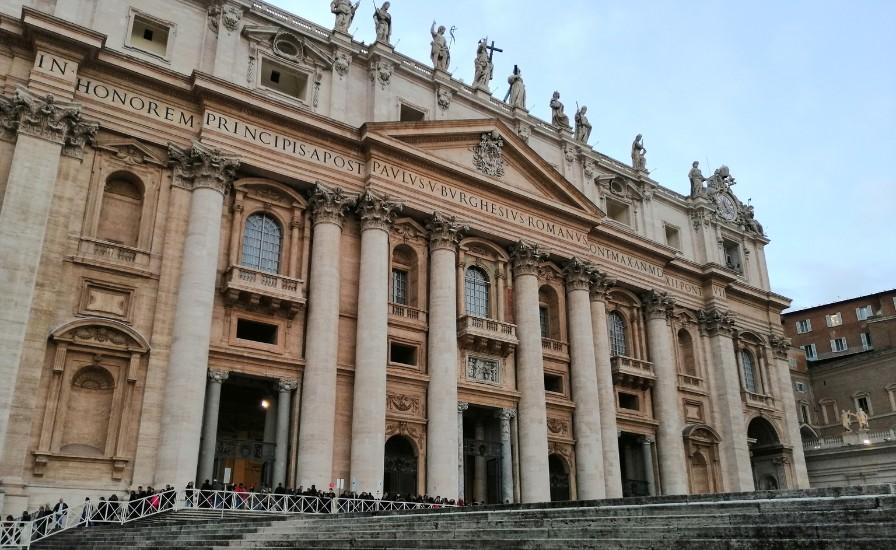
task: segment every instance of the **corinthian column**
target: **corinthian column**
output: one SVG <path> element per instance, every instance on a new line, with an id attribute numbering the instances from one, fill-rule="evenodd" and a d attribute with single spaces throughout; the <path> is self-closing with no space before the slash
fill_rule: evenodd
<path id="1" fill-rule="evenodd" d="M 615 284 L 615 280 L 595 271 L 590 293 L 596 372 L 600 414 L 601 439 L 603 450 L 604 478 L 607 498 L 622 498 L 621 472 L 616 418 L 615 391 L 612 375 L 610 357 L 610 348 L 607 323 L 606 302 L 607 291 Z"/>
<path id="2" fill-rule="evenodd" d="M 227 371 L 208 369 L 208 379 L 206 385 L 204 411 L 197 480 L 202 483 L 206 479 L 211 480 L 213 475 L 216 440 L 222 384 L 230 376 Z"/>
<path id="3" fill-rule="evenodd" d="M 656 381 L 653 392 L 656 419 L 659 423 L 657 430 L 657 442 L 662 490 L 663 495 L 686 494 L 688 490 L 683 439 L 683 423 L 680 398 L 678 392 L 678 377 L 671 329 L 667 321 L 675 303 L 663 292 L 651 291 L 644 294 L 642 298 L 647 316 L 647 331 L 649 355 L 655 369 Z"/>
<path id="4" fill-rule="evenodd" d="M 228 192 L 239 163 L 238 159 L 194 141 L 190 149 L 182 149 L 169 144 L 169 157 L 174 167 L 176 182 L 192 191 L 188 224 L 184 244 L 169 363 L 166 375 L 165 400 L 162 410 L 161 429 L 155 478 L 157 485 L 170 483 L 178 487 L 195 480 L 202 427 L 203 403 L 197 398 L 204 393 L 207 375 L 208 354 L 218 259 L 221 217 L 224 197 Z"/>
<path id="5" fill-rule="evenodd" d="M 21 87 L 12 98 L 0 97 L 0 134 L 16 141 L 0 209 L 0 249 L 3 255 L 0 261 L 0 381 L 0 449 L 10 448 L 5 442 L 13 397 L 33 299 L 37 273 L 60 161 L 60 155 L 64 152 L 77 156 L 84 144 L 92 141 L 98 125 L 81 121 L 79 104 L 55 102 L 51 95 L 40 99 Z"/>
<path id="6" fill-rule="evenodd" d="M 324 487 L 331 481 L 334 434 L 336 391 L 340 284 L 341 240 L 344 215 L 355 201 L 340 188 L 330 189 L 318 183 L 314 187 L 310 199 L 313 229 L 309 288 L 304 379 L 302 392 L 298 457 L 298 483 L 306 487 L 313 485 Z"/>
<path id="7" fill-rule="evenodd" d="M 386 400 L 386 366 L 388 359 L 388 316 L 389 230 L 395 214 L 402 209 L 402 205 L 367 190 L 358 198 L 357 211 L 361 220 L 361 257 L 358 298 L 351 455 L 350 469 L 353 488 L 375 494 L 383 488 Z"/>
<path id="8" fill-rule="evenodd" d="M 511 434 L 511 421 L 516 415 L 516 411 L 512 409 L 502 409 L 496 414 L 500 421 L 501 449 L 502 449 L 501 474 L 502 503 L 512 503 L 514 499 L 513 474 L 512 439 Z"/>
<path id="9" fill-rule="evenodd" d="M 458 427 L 462 417 L 462 411 L 457 401 L 457 374 L 458 362 L 457 339 L 457 291 L 455 271 L 457 244 L 460 234 L 466 227 L 458 223 L 455 218 L 444 216 L 437 212 L 427 226 L 430 236 L 430 243 L 428 363 L 430 378 L 428 394 L 427 457 L 427 494 L 447 496 L 457 493 L 463 481 L 458 478 L 459 456 Z M 457 498 L 463 498 L 462 492 Z"/>
<path id="10" fill-rule="evenodd" d="M 289 426 L 291 410 L 291 401 L 292 393 L 298 386 L 298 380 L 280 379 L 278 386 L 279 393 L 277 402 L 276 435 L 275 457 L 272 486 L 276 487 L 280 484 L 286 484 L 287 459 L 289 447 Z"/>
<path id="11" fill-rule="evenodd" d="M 574 416 L 574 428 L 576 440 L 576 481 L 579 498 L 585 500 L 605 498 L 606 494 L 600 408 L 595 360 L 594 335 L 589 300 L 589 293 L 593 267 L 573 257 L 563 268 L 566 282 L 571 369 L 571 381 L 572 397 L 576 405 Z"/>
<path id="12" fill-rule="evenodd" d="M 520 241 L 511 250 L 513 264 L 515 317 L 519 342 L 516 352 L 516 367 L 517 385 L 520 395 L 518 414 L 521 498 L 522 502 L 545 502 L 550 500 L 545 396 L 538 293 L 538 267 L 545 256 L 537 247 Z"/>
<path id="13" fill-rule="evenodd" d="M 725 490 L 731 492 L 755 490 L 754 486 L 741 397 L 740 375 L 732 339 L 735 321 L 731 313 L 713 308 L 698 312 L 701 335 L 708 336 L 711 353 L 711 362 L 717 374 L 713 390 L 719 407 L 721 422 L 720 431 L 725 435 L 720 444 L 720 455 L 725 483 Z"/>

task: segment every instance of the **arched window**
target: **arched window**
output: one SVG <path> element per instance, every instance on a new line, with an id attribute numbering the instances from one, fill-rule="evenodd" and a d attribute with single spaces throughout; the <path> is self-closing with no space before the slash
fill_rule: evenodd
<path id="1" fill-rule="evenodd" d="M 244 232 L 241 265 L 276 274 L 279 270 L 281 242 L 281 228 L 279 223 L 270 215 L 264 213 L 252 214 L 247 218 Z"/>
<path id="2" fill-rule="evenodd" d="M 481 268 L 475 267 L 470 267 L 466 270 L 465 283 L 465 305 L 467 314 L 479 317 L 489 317 L 489 280 L 487 275 Z"/>
<path id="3" fill-rule="evenodd" d="M 627 351 L 625 329 L 625 322 L 621 314 L 617 312 L 612 312 L 607 315 L 609 337 L 611 356 L 623 356 L 627 355 Z"/>
<path id="4" fill-rule="evenodd" d="M 136 178 L 127 173 L 117 173 L 110 176 L 105 182 L 97 231 L 97 237 L 102 240 L 136 247 L 138 245 L 143 203 L 143 193 L 142 186 Z"/>
<path id="5" fill-rule="evenodd" d="M 749 351 L 744 349 L 740 351 L 741 365 L 744 381 L 744 386 L 746 390 L 752 393 L 758 393 L 758 388 L 753 357 Z"/>

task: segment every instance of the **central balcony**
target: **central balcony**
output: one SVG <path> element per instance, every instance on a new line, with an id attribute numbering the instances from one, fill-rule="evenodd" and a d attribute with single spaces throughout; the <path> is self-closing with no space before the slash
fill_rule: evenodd
<path id="1" fill-rule="evenodd" d="M 303 295 L 303 281 L 278 274 L 266 272 L 243 266 L 232 265 L 223 275 L 222 292 L 227 303 L 231 305 L 238 302 L 253 310 L 263 310 L 282 311 L 291 318 L 304 308 L 306 300 Z"/>
<path id="2" fill-rule="evenodd" d="M 758 394 L 743 390 L 742 394 L 745 404 L 753 406 L 768 409 L 774 409 L 775 405 L 773 396 L 768 395 Z"/>
<path id="3" fill-rule="evenodd" d="M 426 311 L 407 305 L 390 302 L 388 308 L 390 321 L 411 326 L 417 328 L 425 328 L 427 321 Z"/>
<path id="4" fill-rule="evenodd" d="M 516 348 L 518 341 L 516 334 L 516 325 L 486 318 L 464 315 L 457 320 L 458 338 L 461 346 L 478 352 L 496 354 L 507 356 Z"/>
<path id="5" fill-rule="evenodd" d="M 545 357 L 549 357 L 565 361 L 569 360 L 568 342 L 547 338 L 542 338 L 542 342 L 543 354 Z"/>
<path id="6" fill-rule="evenodd" d="M 630 357 L 618 355 L 611 357 L 611 368 L 614 384 L 641 389 L 652 387 L 656 379 L 652 363 Z"/>

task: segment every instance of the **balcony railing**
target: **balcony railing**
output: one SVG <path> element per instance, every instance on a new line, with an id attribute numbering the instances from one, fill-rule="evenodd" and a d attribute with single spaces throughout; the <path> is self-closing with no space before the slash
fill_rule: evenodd
<path id="1" fill-rule="evenodd" d="M 611 357 L 611 370 L 615 384 L 644 389 L 652 386 L 656 379 L 652 363 L 630 357 L 618 355 Z"/>
<path id="2" fill-rule="evenodd" d="M 516 348 L 518 341 L 516 334 L 516 325 L 486 318 L 464 315 L 459 318 L 457 324 L 458 338 L 462 346 L 478 351 L 506 356 Z"/>
<path id="3" fill-rule="evenodd" d="M 746 404 L 766 408 L 774 408 L 774 398 L 769 395 L 758 394 L 744 390 L 742 393 Z"/>
<path id="4" fill-rule="evenodd" d="M 695 376 L 684 374 L 678 374 L 679 386 L 685 389 L 689 389 L 703 391 L 705 390 L 704 386 L 704 382 L 702 378 Z"/>
<path id="5" fill-rule="evenodd" d="M 149 269 L 150 257 L 148 252 L 137 248 L 113 242 L 87 238 L 82 238 L 79 243 L 78 250 L 78 256 L 92 262 L 99 262 L 117 265 L 128 268 L 144 270 Z"/>
<path id="6" fill-rule="evenodd" d="M 222 291 L 229 303 L 242 302 L 253 308 L 263 307 L 273 310 L 282 310 L 290 316 L 294 316 L 304 307 L 305 301 L 303 294 L 303 281 L 275 273 L 266 272 L 243 266 L 232 265 L 224 274 Z"/>
<path id="7" fill-rule="evenodd" d="M 421 309 L 406 305 L 389 302 L 389 313 L 391 318 L 398 320 L 408 321 L 413 324 L 425 325 L 427 321 L 427 316 L 425 311 Z"/>
<path id="8" fill-rule="evenodd" d="M 569 354 L 568 347 L 568 343 L 563 341 L 547 338 L 542 338 L 543 355 L 550 356 L 568 361 Z"/>

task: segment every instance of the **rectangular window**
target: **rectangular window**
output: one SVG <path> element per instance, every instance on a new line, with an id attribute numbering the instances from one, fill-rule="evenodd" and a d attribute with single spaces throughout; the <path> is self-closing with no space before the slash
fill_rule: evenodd
<path id="1" fill-rule="evenodd" d="M 871 305 L 865 305 L 856 309 L 857 320 L 863 321 L 871 317 L 873 313 Z"/>
<path id="2" fill-rule="evenodd" d="M 830 327 L 834 327 L 842 325 L 842 317 L 840 311 L 835 314 L 831 315 L 826 315 L 826 326 L 830 328 Z"/>
<path id="3" fill-rule="evenodd" d="M 629 205 L 609 199 L 606 200 L 607 210 L 607 216 L 613 220 L 626 225 L 631 225 L 629 210 Z"/>
<path id="4" fill-rule="evenodd" d="M 802 382 L 795 382 L 794 385 L 796 391 L 801 393 L 805 393 L 806 391 L 806 387 L 804 383 Z"/>
<path id="5" fill-rule="evenodd" d="M 389 355 L 389 362 L 394 363 L 416 366 L 417 364 L 417 346 L 403 344 L 396 342 L 390 342 Z"/>
<path id="6" fill-rule="evenodd" d="M 867 396 L 862 396 L 856 398 L 855 402 L 856 408 L 864 411 L 865 413 L 870 415 L 871 412 L 870 409 L 869 401 Z"/>
<path id="7" fill-rule="evenodd" d="M 811 320 L 807 319 L 796 321 L 796 328 L 797 334 L 802 334 L 806 333 L 811 332 L 812 329 L 811 324 Z"/>
<path id="8" fill-rule="evenodd" d="M 539 314 L 541 333 L 542 338 L 550 338 L 549 325 L 549 313 L 548 308 L 544 306 L 539 306 Z"/>
<path id="9" fill-rule="evenodd" d="M 308 75 L 304 73 L 264 58 L 261 64 L 261 85 L 267 88 L 275 90 L 301 100 L 306 100 L 307 91 Z"/>
<path id="10" fill-rule="evenodd" d="M 396 304 L 404 305 L 408 305 L 408 272 L 400 269 L 392 269 L 392 294 L 391 301 Z"/>
<path id="11" fill-rule="evenodd" d="M 801 416 L 801 420 L 803 424 L 811 424 L 811 419 L 808 405 L 804 404 L 801 404 L 800 407 Z"/>
<path id="12" fill-rule="evenodd" d="M 864 332 L 866 333 L 860 333 L 860 337 L 862 346 L 864 351 L 872 350 L 872 346 L 871 337 L 870 333 Z"/>
<path id="13" fill-rule="evenodd" d="M 134 15 L 128 45 L 160 57 L 166 57 L 167 53 L 169 36 L 169 28 L 146 17 L 138 15 Z"/>
<path id="14" fill-rule="evenodd" d="M 723 247 L 725 266 L 730 269 L 738 273 L 743 273 L 743 269 L 741 256 L 740 245 L 734 241 L 724 240 L 723 243 Z"/>
<path id="15" fill-rule="evenodd" d="M 815 360 L 817 357 L 816 347 L 815 344 L 807 344 L 809 345 L 800 346 L 804 352 L 807 360 Z"/>
<path id="16" fill-rule="evenodd" d="M 666 244 L 671 247 L 681 251 L 680 234 L 679 229 L 676 227 L 671 225 L 665 224 L 665 232 Z"/>
<path id="17" fill-rule="evenodd" d="M 405 122 L 412 122 L 423 121 L 425 117 L 425 113 L 423 111 L 410 107 L 407 105 L 401 103 L 400 112 L 400 121 Z"/>
<path id="18" fill-rule="evenodd" d="M 619 407 L 623 409 L 639 411 L 639 399 L 637 395 L 629 393 L 623 392 L 619 392 L 618 395 Z"/>
<path id="19" fill-rule="evenodd" d="M 562 376 L 553 374 L 545 373 L 544 376 L 544 387 L 545 391 L 549 392 L 558 393 L 563 393 L 563 380 Z"/>
<path id="20" fill-rule="evenodd" d="M 834 339 L 830 340 L 831 348 L 832 352 L 840 352 L 848 350 L 847 342 L 845 337 L 841 337 Z"/>
<path id="21" fill-rule="evenodd" d="M 275 345 L 277 344 L 278 326 L 244 319 L 237 319 L 236 338 L 246 340 Z"/>

